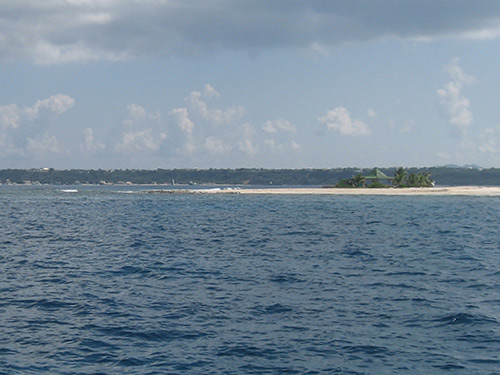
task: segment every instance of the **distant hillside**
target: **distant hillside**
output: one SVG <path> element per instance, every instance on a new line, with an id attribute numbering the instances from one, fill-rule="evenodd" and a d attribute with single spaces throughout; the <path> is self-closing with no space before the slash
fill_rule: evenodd
<path id="1" fill-rule="evenodd" d="M 348 179 L 359 173 L 367 175 L 371 169 L 349 168 L 333 168 L 331 169 L 207 169 L 203 170 L 193 169 L 170 169 L 142 170 L 133 169 L 117 170 L 82 170 L 78 169 L 70 170 L 38 169 L 25 170 L 21 169 L 8 169 L 0 170 L 0 183 L 11 183 L 20 184 L 25 183 L 58 184 L 102 184 L 106 183 L 121 184 L 129 183 L 138 184 L 207 184 L 248 185 L 305 185 L 328 186 L 334 185 L 343 179 Z M 429 172 L 436 185 L 446 185 L 450 186 L 469 185 L 500 186 L 500 169 L 494 168 L 489 169 L 456 167 L 433 167 L 431 168 L 407 168 L 409 173 Z M 380 168 L 386 175 L 393 176 L 396 168 Z"/>
<path id="2" fill-rule="evenodd" d="M 469 185 L 492 186 L 500 186 L 500 169 L 496 168 L 485 169 L 468 167 L 458 167 L 454 168 L 440 167 L 433 167 L 435 168 L 417 169 L 418 171 L 425 170 L 431 173 L 431 178 L 436 181 L 437 185 L 459 186 L 461 185 L 465 186 Z"/>

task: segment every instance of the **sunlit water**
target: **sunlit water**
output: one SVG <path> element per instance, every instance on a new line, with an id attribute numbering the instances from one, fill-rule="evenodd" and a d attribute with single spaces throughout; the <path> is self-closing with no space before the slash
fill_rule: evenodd
<path id="1" fill-rule="evenodd" d="M 500 374 L 500 198 L 489 197 L 283 196 L 142 194 L 135 187 L 130 195 L 113 187 L 4 187 L 0 187 L 0 374 L 450 374 Z"/>

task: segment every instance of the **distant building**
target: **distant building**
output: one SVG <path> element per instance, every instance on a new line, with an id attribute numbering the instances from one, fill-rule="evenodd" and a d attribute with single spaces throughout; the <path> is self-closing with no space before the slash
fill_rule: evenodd
<path id="1" fill-rule="evenodd" d="M 374 168 L 370 173 L 368 176 L 365 176 L 366 184 L 368 184 L 378 182 L 383 183 L 388 185 L 392 185 L 393 177 L 389 177 L 378 168 Z"/>

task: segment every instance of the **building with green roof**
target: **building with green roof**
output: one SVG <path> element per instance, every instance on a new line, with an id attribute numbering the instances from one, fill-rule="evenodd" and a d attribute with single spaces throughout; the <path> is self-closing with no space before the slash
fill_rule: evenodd
<path id="1" fill-rule="evenodd" d="M 367 184 L 374 183 L 378 182 L 387 184 L 388 185 L 392 185 L 393 177 L 388 176 L 384 173 L 378 168 L 374 168 L 370 173 L 368 176 L 364 176 Z"/>

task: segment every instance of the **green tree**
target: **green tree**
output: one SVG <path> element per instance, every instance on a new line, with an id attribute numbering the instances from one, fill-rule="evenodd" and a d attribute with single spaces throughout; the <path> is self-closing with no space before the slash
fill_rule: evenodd
<path id="1" fill-rule="evenodd" d="M 407 176 L 407 172 L 403 167 L 399 167 L 396 171 L 393 180 L 393 186 L 398 187 L 403 187 L 405 182 L 405 177 Z"/>
<path id="2" fill-rule="evenodd" d="M 431 187 L 434 185 L 434 181 L 430 178 L 430 173 L 428 172 L 421 172 L 417 174 L 411 173 L 404 179 L 404 183 L 403 183 L 397 186 L 416 187 Z"/>
<path id="3" fill-rule="evenodd" d="M 346 179 L 342 180 L 334 186 L 337 188 L 350 188 L 361 187 L 365 186 L 366 180 L 366 179 L 363 175 L 359 174 L 357 174 L 350 179 Z"/>
<path id="4" fill-rule="evenodd" d="M 416 187 L 417 185 L 417 175 L 413 173 L 410 173 L 407 177 L 405 181 L 406 185 L 406 186 L 411 187 Z"/>
<path id="5" fill-rule="evenodd" d="M 353 186 L 356 187 L 363 187 L 366 183 L 366 179 L 363 175 L 359 174 L 358 174 L 352 178 L 351 181 Z"/>
<path id="6" fill-rule="evenodd" d="M 434 182 L 434 181 L 430 179 L 430 173 L 428 172 L 422 172 L 418 174 L 417 175 L 417 187 L 429 187 L 433 186 Z"/>

